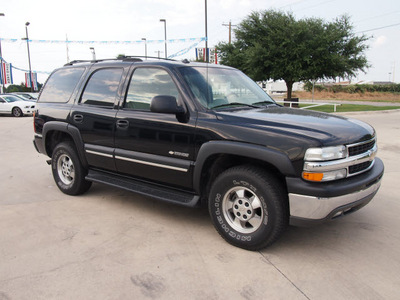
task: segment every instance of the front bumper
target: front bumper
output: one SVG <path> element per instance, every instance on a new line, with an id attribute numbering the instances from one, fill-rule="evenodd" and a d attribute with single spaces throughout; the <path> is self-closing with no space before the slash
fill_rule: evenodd
<path id="1" fill-rule="evenodd" d="M 382 162 L 379 158 L 375 158 L 375 163 L 372 169 L 365 173 L 351 178 L 325 184 L 321 183 L 309 183 L 305 182 L 300 179 L 288 178 L 287 181 L 290 211 L 290 224 L 302 226 L 323 222 L 355 211 L 369 203 L 377 192 L 380 186 L 384 170 L 384 166 Z"/>

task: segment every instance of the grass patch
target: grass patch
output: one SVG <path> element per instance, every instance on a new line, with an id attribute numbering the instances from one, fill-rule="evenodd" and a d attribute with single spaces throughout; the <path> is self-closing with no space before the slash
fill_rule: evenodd
<path id="1" fill-rule="evenodd" d="M 336 93 L 325 91 L 316 91 L 314 94 L 314 99 L 319 100 L 336 100 L 359 101 L 383 102 L 400 103 L 400 94 L 398 93 L 371 92 L 359 93 L 355 93 L 353 94 L 341 92 Z M 304 100 L 307 99 L 312 99 L 312 93 L 304 91 L 296 91 L 292 97 L 297 97 Z"/>
<path id="2" fill-rule="evenodd" d="M 348 104 L 343 104 L 341 105 L 336 107 L 336 112 L 347 112 L 368 111 L 378 111 L 389 110 L 400 109 L 400 106 L 376 106 L 368 105 Z M 311 108 L 308 110 L 313 110 L 315 111 L 331 113 L 334 112 L 334 106 L 332 105 L 323 105 L 325 106 L 320 106 Z M 301 108 L 309 106 L 309 104 L 300 104 Z"/>

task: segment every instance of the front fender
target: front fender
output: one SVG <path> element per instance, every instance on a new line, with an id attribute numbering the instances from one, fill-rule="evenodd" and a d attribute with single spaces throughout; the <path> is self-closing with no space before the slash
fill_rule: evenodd
<path id="1" fill-rule="evenodd" d="M 204 165 L 208 158 L 216 154 L 227 154 L 261 160 L 272 165 L 281 172 L 284 176 L 295 176 L 295 171 L 293 165 L 287 155 L 278 151 L 262 146 L 230 141 L 209 141 L 211 142 L 204 143 L 199 150 L 195 164 L 194 173 L 194 190 L 200 192 L 201 176 Z"/>

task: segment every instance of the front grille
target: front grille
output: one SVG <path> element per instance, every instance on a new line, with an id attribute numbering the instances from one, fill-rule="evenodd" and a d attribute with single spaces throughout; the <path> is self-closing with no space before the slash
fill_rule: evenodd
<path id="1" fill-rule="evenodd" d="M 373 149 L 375 145 L 375 139 L 372 140 L 357 144 L 348 146 L 348 152 L 350 157 L 353 156 L 355 156 L 366 152 L 369 150 Z"/>
<path id="2" fill-rule="evenodd" d="M 368 161 L 366 162 L 365 162 L 355 165 L 349 167 L 349 174 L 355 174 L 363 171 L 368 169 L 371 165 L 374 162 L 372 161 Z"/>

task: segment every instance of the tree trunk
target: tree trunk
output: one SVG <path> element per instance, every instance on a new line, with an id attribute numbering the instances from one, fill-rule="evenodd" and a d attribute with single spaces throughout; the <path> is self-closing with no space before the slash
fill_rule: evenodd
<path id="1" fill-rule="evenodd" d="M 294 82 L 292 81 L 285 81 L 287 89 L 287 97 L 288 101 L 291 101 L 292 97 L 292 90 Z"/>

